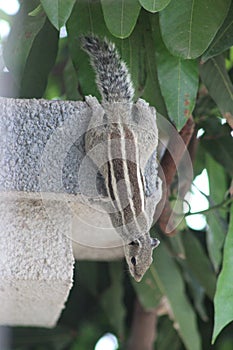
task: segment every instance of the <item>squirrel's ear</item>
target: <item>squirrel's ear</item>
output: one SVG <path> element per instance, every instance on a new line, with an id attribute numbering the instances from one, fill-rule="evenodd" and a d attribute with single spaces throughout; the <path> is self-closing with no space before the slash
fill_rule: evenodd
<path id="1" fill-rule="evenodd" d="M 137 239 L 129 243 L 129 245 L 140 246 L 141 246 L 140 241 Z"/>
<path id="2" fill-rule="evenodd" d="M 151 246 L 153 249 L 157 247 L 158 247 L 158 246 L 160 243 L 160 241 L 156 238 L 151 238 Z"/>

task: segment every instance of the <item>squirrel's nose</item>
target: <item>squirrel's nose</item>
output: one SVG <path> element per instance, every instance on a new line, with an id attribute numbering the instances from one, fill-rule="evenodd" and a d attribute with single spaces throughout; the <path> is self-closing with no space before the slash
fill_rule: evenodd
<path id="1" fill-rule="evenodd" d="M 134 278 L 137 282 L 140 282 L 143 276 L 144 275 L 136 274 L 135 273 Z"/>

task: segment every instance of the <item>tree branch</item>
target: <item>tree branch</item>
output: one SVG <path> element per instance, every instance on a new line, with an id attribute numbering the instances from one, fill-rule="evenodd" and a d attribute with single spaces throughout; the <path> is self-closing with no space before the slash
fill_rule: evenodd
<path id="1" fill-rule="evenodd" d="M 161 202 L 165 204 L 159 219 L 159 223 L 160 227 L 165 234 L 174 235 L 177 231 L 173 228 L 174 226 L 170 219 L 172 216 L 173 212 L 169 201 L 169 197 L 171 192 L 170 189 L 171 185 L 177 170 L 177 167 L 180 163 L 185 153 L 192 137 L 194 130 L 194 122 L 192 116 L 186 121 L 186 123 L 180 132 L 179 135 L 184 142 L 177 142 L 177 137 L 170 140 L 168 148 L 165 153 L 161 161 L 160 176 L 164 177 L 163 188 L 163 198 Z M 168 149 L 173 149 L 173 154 L 170 153 Z M 163 171 L 164 176 L 161 175 Z"/>
<path id="2" fill-rule="evenodd" d="M 154 343 L 156 336 L 157 314 L 157 308 L 150 311 L 145 311 L 137 298 L 135 302 L 133 320 L 131 330 L 131 334 L 128 343 L 127 350 L 154 350 Z"/>

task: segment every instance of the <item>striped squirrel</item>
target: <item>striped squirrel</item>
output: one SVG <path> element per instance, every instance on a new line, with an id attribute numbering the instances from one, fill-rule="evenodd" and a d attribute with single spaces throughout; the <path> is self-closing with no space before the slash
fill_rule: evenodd
<path id="1" fill-rule="evenodd" d="M 81 37 L 81 47 L 90 57 L 91 63 L 95 71 L 97 84 L 102 97 L 102 102 L 100 106 L 95 98 L 87 97 L 86 101 L 91 105 L 93 113 L 85 139 L 86 153 L 94 149 L 96 145 L 103 144 L 102 151 L 97 151 L 95 155 L 91 157 L 96 164 L 100 164 L 100 171 L 104 178 L 109 201 L 113 209 L 109 214 L 114 227 L 123 240 L 124 244 L 125 257 L 131 274 L 136 281 L 140 281 L 152 262 L 152 250 L 160 244 L 158 239 L 150 237 L 149 231 L 152 224 L 155 208 L 161 197 L 161 180 L 157 176 L 156 183 L 156 192 L 148 201 L 146 195 L 146 189 L 145 170 L 148 159 L 155 154 L 155 161 L 158 141 L 158 135 L 155 110 L 149 107 L 145 101 L 139 99 L 135 105 L 132 101 L 134 90 L 128 70 L 125 64 L 120 58 L 114 44 L 105 39 L 101 40 L 95 35 Z M 155 169 L 157 175 L 157 162 Z"/>

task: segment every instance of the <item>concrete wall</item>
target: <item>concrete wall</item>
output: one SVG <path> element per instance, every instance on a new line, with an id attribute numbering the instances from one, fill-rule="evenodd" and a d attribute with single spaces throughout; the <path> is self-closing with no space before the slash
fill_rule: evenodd
<path id="1" fill-rule="evenodd" d="M 85 157 L 83 137 L 92 112 L 85 102 L 30 100 L 23 100 L 0 98 L 0 306 L 0 325 L 29 325 L 49 327 L 55 325 L 72 286 L 73 267 L 74 259 L 110 260 L 119 258 L 123 256 L 122 242 L 112 226 L 107 214 L 97 206 L 85 200 L 85 194 L 80 191 L 79 171 Z M 90 181 L 89 170 L 85 170 L 87 176 L 82 176 L 83 182 L 80 187 L 88 192 Z M 101 190 L 103 182 L 100 177 L 97 182 L 97 188 Z"/>

